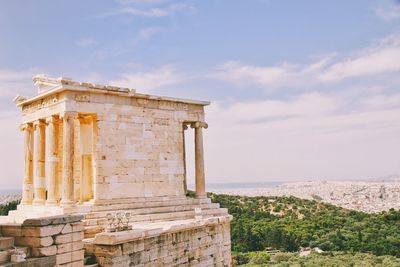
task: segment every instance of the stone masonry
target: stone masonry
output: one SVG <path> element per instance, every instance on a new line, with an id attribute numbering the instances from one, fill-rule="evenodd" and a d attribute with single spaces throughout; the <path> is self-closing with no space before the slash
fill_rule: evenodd
<path id="1" fill-rule="evenodd" d="M 27 248 L 27 254 L 29 257 L 26 262 L 14 263 L 5 264 L 4 266 L 38 266 L 42 267 L 63 266 L 69 266 L 74 267 L 83 266 L 84 263 L 83 236 L 84 225 L 82 221 L 83 215 L 63 215 L 58 216 L 30 219 L 26 220 L 21 224 L 4 224 L 0 225 L 0 232 L 3 237 L 13 238 L 14 243 L 13 246 Z"/>
<path id="2" fill-rule="evenodd" d="M 231 266 L 230 243 L 230 230 L 229 221 L 212 218 L 194 223 L 188 224 L 172 225 L 167 229 L 159 228 L 131 231 L 123 235 L 116 233 L 105 233 L 97 235 L 95 239 L 91 244 L 86 246 L 87 253 L 93 254 L 101 266 L 166 266 Z"/>

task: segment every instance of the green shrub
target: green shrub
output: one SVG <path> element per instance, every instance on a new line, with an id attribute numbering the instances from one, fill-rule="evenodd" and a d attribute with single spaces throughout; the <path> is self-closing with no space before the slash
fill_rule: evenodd
<path id="1" fill-rule="evenodd" d="M 237 265 L 243 265 L 249 263 L 249 257 L 248 253 L 244 253 L 241 252 L 237 253 L 233 253 L 233 258 L 234 260 Z"/>
<path id="2" fill-rule="evenodd" d="M 279 253 L 278 253 L 272 256 L 271 259 L 274 262 L 278 263 L 287 261 L 291 259 L 296 256 L 292 253 L 285 253 L 281 252 Z"/>
<path id="3" fill-rule="evenodd" d="M 11 201 L 6 204 L 2 205 L 0 205 L 0 216 L 4 216 L 8 215 L 8 214 L 10 210 L 14 210 L 18 207 L 16 206 L 21 202 L 19 201 Z"/>
<path id="4" fill-rule="evenodd" d="M 259 251 L 255 252 L 249 252 L 249 259 L 250 257 L 249 263 L 252 264 L 264 264 L 268 263 L 270 259 L 270 255 L 267 252 L 263 251 Z"/>

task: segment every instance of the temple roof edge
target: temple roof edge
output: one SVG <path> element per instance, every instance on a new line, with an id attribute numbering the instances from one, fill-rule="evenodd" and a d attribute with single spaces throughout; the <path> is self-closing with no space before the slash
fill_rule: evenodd
<path id="1" fill-rule="evenodd" d="M 159 100 L 206 106 L 211 103 L 208 101 L 203 101 L 161 96 L 146 94 L 136 93 L 136 89 L 132 89 L 125 87 L 120 87 L 107 85 L 103 85 L 86 82 L 79 82 L 67 77 L 52 78 L 40 73 L 32 78 L 34 84 L 38 89 L 37 95 L 31 97 L 15 96 L 14 101 L 17 106 L 22 106 L 46 97 L 50 95 L 66 91 L 90 92 L 102 94 L 114 94 L 122 96 L 139 98 L 153 100 Z"/>

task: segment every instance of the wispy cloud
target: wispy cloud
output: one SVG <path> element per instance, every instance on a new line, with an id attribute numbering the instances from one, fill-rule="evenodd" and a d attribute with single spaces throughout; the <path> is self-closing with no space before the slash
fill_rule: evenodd
<path id="1" fill-rule="evenodd" d="M 144 27 L 146 28 L 142 28 L 139 30 L 136 38 L 137 42 L 150 39 L 152 37 L 158 33 L 159 33 L 163 31 L 163 28 L 161 27 Z"/>
<path id="2" fill-rule="evenodd" d="M 306 85 L 320 83 L 335 83 L 349 78 L 362 77 L 387 73 L 394 73 L 400 71 L 400 60 L 394 60 L 400 57 L 400 36 L 394 35 L 381 40 L 374 45 L 345 57 L 340 58 L 336 55 L 329 55 L 309 64 L 298 64 L 289 62 L 285 62 L 278 65 L 268 66 L 259 66 L 232 61 L 227 62 L 216 68 L 216 72 L 211 75 L 212 77 L 223 80 L 239 84 L 257 84 L 262 86 L 277 87 L 295 85 Z"/>
<path id="3" fill-rule="evenodd" d="M 39 69 L 35 69 L 30 69 L 21 70 L 7 69 L 0 69 L 0 98 L 8 98 L 13 97 L 17 94 L 21 94 L 28 93 L 32 94 L 30 91 L 33 87 L 31 78 L 36 74 L 40 73 Z"/>
<path id="4" fill-rule="evenodd" d="M 120 15 L 128 15 L 137 17 L 158 18 L 169 17 L 173 16 L 177 14 L 191 14 L 195 12 L 196 8 L 192 5 L 184 2 L 172 1 L 149 0 L 145 1 L 144 0 L 140 1 L 116 1 L 121 5 L 113 11 L 101 15 L 98 17 L 106 17 Z"/>
<path id="5" fill-rule="evenodd" d="M 221 168 L 215 163 L 222 158 L 228 166 L 240 166 L 241 171 L 254 180 L 315 179 L 366 178 L 398 171 L 397 160 L 391 159 L 399 154 L 393 147 L 399 146 L 400 123 L 399 119 L 400 109 L 398 103 L 400 94 L 386 94 L 360 95 L 350 99 L 338 93 L 309 92 L 286 99 L 239 101 L 229 104 L 221 102 L 214 103 L 207 110 L 207 118 L 210 126 L 206 133 L 208 177 L 230 177 L 239 181 L 244 179 L 242 176 L 238 177 L 238 168 Z M 350 112 L 345 109 L 349 104 L 354 107 Z"/>
<path id="6" fill-rule="evenodd" d="M 108 60 L 126 54 L 132 53 L 140 44 L 149 40 L 156 35 L 165 31 L 164 27 L 153 26 L 155 27 L 144 27 L 137 30 L 136 34 L 129 38 L 126 39 L 124 43 L 120 43 L 109 46 L 108 45 L 95 49 L 94 52 L 96 59 L 101 60 Z"/>
<path id="7" fill-rule="evenodd" d="M 375 12 L 378 17 L 384 20 L 389 21 L 393 20 L 400 19 L 400 1 L 396 0 L 393 0 L 392 3 L 387 6 L 384 7 L 380 6 L 376 8 L 375 7 Z"/>
<path id="8" fill-rule="evenodd" d="M 123 73 L 119 76 L 119 78 L 109 83 L 114 85 L 132 88 L 138 89 L 140 92 L 144 92 L 170 85 L 179 83 L 189 78 L 186 75 L 179 71 L 178 71 L 176 67 L 172 65 L 167 65 L 146 71 L 135 71 Z"/>
<path id="9" fill-rule="evenodd" d="M 242 62 L 232 61 L 227 62 L 216 68 L 216 72 L 210 75 L 212 77 L 235 83 L 244 85 L 251 84 L 257 84 L 265 86 L 272 86 L 276 87 L 294 84 L 299 82 L 308 83 L 315 79 L 315 78 L 328 64 L 331 60 L 333 56 L 327 56 L 309 65 L 302 65 L 285 62 L 281 64 L 273 66 L 259 66 L 241 63 Z"/>
<path id="10" fill-rule="evenodd" d="M 385 73 L 391 73 L 400 71 L 400 60 L 394 60 L 400 58 L 400 36 L 391 36 L 390 38 L 386 38 L 377 45 L 370 48 L 364 49 L 355 56 L 345 59 L 330 66 L 320 74 L 319 79 L 324 82 L 336 82 L 347 78 L 356 77 L 360 77 Z"/>
<path id="11" fill-rule="evenodd" d="M 193 10 L 191 6 L 183 4 L 174 4 L 163 7 L 156 8 L 142 9 L 131 7 L 124 7 L 118 10 L 117 13 L 122 14 L 127 14 L 135 16 L 150 17 L 166 17 L 174 15 L 179 12 L 183 12 L 188 11 L 192 12 Z"/>
<path id="12" fill-rule="evenodd" d="M 86 38 L 81 38 L 77 40 L 76 40 L 75 44 L 78 46 L 83 47 L 90 47 L 96 44 L 97 43 L 95 39 L 88 37 L 84 37 Z"/>
<path id="13" fill-rule="evenodd" d="M 166 3 L 166 2 L 170 2 L 172 0 L 116 0 L 117 3 L 128 5 L 132 4 L 143 5 L 150 5 Z"/>
<path id="14" fill-rule="evenodd" d="M 372 45 L 344 56 L 336 54 L 328 55 L 308 64 L 300 64 L 289 62 L 267 66 L 261 66 L 232 61 L 221 64 L 211 76 L 246 88 L 279 89 L 281 93 L 272 95 L 267 99 L 261 96 L 244 101 L 239 99 L 214 103 L 208 109 L 207 116 L 210 127 L 207 133 L 206 146 L 208 150 L 207 164 L 210 177 L 229 177 L 241 181 L 243 176 L 237 177 L 238 168 L 220 168 L 214 163 L 223 157 L 225 163 L 231 166 L 239 166 L 243 173 L 255 180 L 314 179 L 349 179 L 381 176 L 386 173 L 398 173 L 398 163 L 391 157 L 398 157 L 398 152 L 394 147 L 399 147 L 400 123 L 400 96 L 398 90 L 400 67 L 400 41 L 399 35 L 392 35 L 382 39 Z M 295 91 L 287 90 L 294 87 Z"/>

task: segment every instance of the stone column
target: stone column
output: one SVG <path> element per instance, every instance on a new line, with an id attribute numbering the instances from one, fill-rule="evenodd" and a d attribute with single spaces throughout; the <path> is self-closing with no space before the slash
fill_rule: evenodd
<path id="1" fill-rule="evenodd" d="M 184 192 L 186 195 L 187 191 L 187 175 L 186 158 L 186 153 L 185 136 L 185 130 L 189 129 L 188 128 L 188 125 L 185 123 L 183 123 L 182 139 L 183 143 L 183 159 L 184 175 L 184 179 L 183 183 L 184 187 Z"/>
<path id="2" fill-rule="evenodd" d="M 34 168 L 35 172 L 34 177 L 34 196 L 33 205 L 41 205 L 45 203 L 46 195 L 46 189 L 45 166 L 45 124 L 42 120 L 38 120 L 33 123 L 34 133 Z"/>
<path id="3" fill-rule="evenodd" d="M 79 140 L 80 144 L 81 162 L 80 190 L 80 202 L 84 202 L 93 199 L 93 137 L 93 128 L 94 120 L 92 115 L 83 115 L 79 117 L 80 127 L 80 136 Z"/>
<path id="4" fill-rule="evenodd" d="M 65 112 L 63 115 L 63 158 L 62 181 L 62 193 L 60 205 L 65 206 L 74 206 L 74 190 L 73 169 L 74 147 L 74 124 L 76 113 L 74 112 Z"/>
<path id="5" fill-rule="evenodd" d="M 206 123 L 202 122 L 195 122 L 191 124 L 191 127 L 195 129 L 195 174 L 196 194 L 196 198 L 206 198 L 205 185 L 204 162 L 203 143 L 202 128 L 207 128 L 208 126 Z"/>
<path id="6" fill-rule="evenodd" d="M 46 176 L 48 183 L 48 191 L 46 205 L 57 205 L 56 194 L 56 190 L 57 182 L 56 184 L 57 166 L 58 162 L 57 149 L 57 145 L 56 147 L 57 142 L 56 119 L 54 116 L 52 116 L 46 119 L 47 128 L 46 126 L 46 137 L 47 141 L 46 152 L 47 163 Z"/>
<path id="7" fill-rule="evenodd" d="M 25 164 L 24 169 L 23 190 L 21 204 L 26 205 L 32 204 L 33 198 L 33 173 L 32 150 L 33 146 L 32 141 L 32 131 L 33 129 L 32 124 L 23 124 L 20 129 L 24 134 L 24 162 Z"/>

